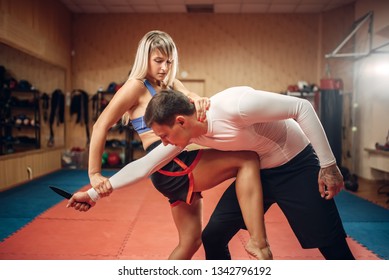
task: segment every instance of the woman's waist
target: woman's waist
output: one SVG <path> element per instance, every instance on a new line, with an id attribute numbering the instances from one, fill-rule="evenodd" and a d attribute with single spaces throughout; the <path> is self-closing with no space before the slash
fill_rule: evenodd
<path id="1" fill-rule="evenodd" d="M 147 132 L 140 134 L 138 134 L 143 146 L 144 150 L 148 150 L 150 146 L 156 142 L 160 141 L 160 139 L 159 137 L 155 135 L 153 131 L 147 131 Z"/>

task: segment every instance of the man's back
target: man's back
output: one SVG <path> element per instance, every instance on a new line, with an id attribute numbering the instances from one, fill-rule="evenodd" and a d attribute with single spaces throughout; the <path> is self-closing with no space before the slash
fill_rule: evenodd
<path id="1" fill-rule="evenodd" d="M 207 113 L 208 131 L 205 135 L 192 139 L 193 143 L 221 150 L 247 150 L 256 151 L 260 157 L 261 164 L 261 168 L 270 168 L 282 165 L 302 151 L 309 143 L 308 137 L 304 134 L 297 122 L 292 119 L 283 119 L 290 109 L 289 107 L 294 106 L 293 102 L 285 105 L 278 103 L 278 94 L 254 90 L 249 87 L 233 87 L 218 93 L 211 97 L 211 107 Z M 285 108 L 276 108 L 282 106 Z"/>

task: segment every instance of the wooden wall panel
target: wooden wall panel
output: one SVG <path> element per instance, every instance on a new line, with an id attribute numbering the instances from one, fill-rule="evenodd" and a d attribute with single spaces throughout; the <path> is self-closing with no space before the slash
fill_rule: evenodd
<path id="1" fill-rule="evenodd" d="M 181 79 L 181 81 L 184 85 L 187 88 L 191 89 L 191 91 L 195 92 L 200 96 L 205 96 L 205 81 L 203 80 L 197 80 Z"/>
<path id="2" fill-rule="evenodd" d="M 62 149 L 53 149 L 49 150 L 45 150 L 23 153 L 19 155 L 9 155 L 0 157 L 0 191 L 2 191 L 9 188 L 28 181 L 29 180 L 46 174 L 52 172 L 61 168 L 61 155 Z M 31 173 L 27 172 L 28 167 L 31 171 Z M 28 177 L 30 173 L 33 177 Z"/>
<path id="3" fill-rule="evenodd" d="M 147 32 L 154 29 L 164 30 L 172 36 L 178 46 L 180 59 L 179 79 L 204 80 L 204 95 L 209 96 L 229 86 L 246 85 L 261 89 L 278 92 L 285 91 L 288 85 L 304 80 L 310 83 L 318 83 L 325 73 L 325 63 L 322 56 L 341 40 L 353 19 L 353 5 L 347 6 L 321 16 L 313 14 L 248 14 L 244 15 L 170 14 L 132 14 L 90 15 L 76 14 L 72 16 L 59 1 L 42 0 L 24 1 L 0 0 L 0 41 L 64 69 L 65 73 L 65 90 L 80 89 L 86 90 L 91 96 L 101 87 L 105 89 L 111 81 L 119 83 L 127 79 L 139 40 Z M 75 123 L 75 119 L 69 115 L 69 107 L 66 107 L 66 147 L 86 146 L 85 127 Z M 342 66 L 330 66 L 334 76 L 349 76 L 349 64 Z M 45 72 L 34 64 L 29 64 L 29 74 L 33 75 L 32 67 L 37 67 L 36 72 L 43 72 L 43 77 L 53 77 L 51 71 Z M 56 78 L 50 78 L 51 82 L 38 87 L 50 88 Z M 345 86 L 351 84 L 346 77 Z M 180 75 L 184 70 L 188 76 Z"/>
<path id="4" fill-rule="evenodd" d="M 334 58 L 325 59 L 325 55 L 332 52 L 346 37 L 352 30 L 352 26 L 355 19 L 355 12 L 354 5 L 348 5 L 322 14 L 322 45 L 321 47 L 322 51 L 319 63 L 321 66 L 321 77 L 341 78 L 343 80 L 345 91 L 350 93 L 353 89 L 353 68 L 354 64 L 352 58 L 344 58 L 340 59 Z M 342 49 L 339 53 L 349 53 L 354 51 L 355 44 L 351 39 Z"/>
<path id="5" fill-rule="evenodd" d="M 24 0 L 15 1 L 9 0 L 1 0 L 0 11 L 1 13 L 0 22 L 0 54 L 1 64 L 14 75 L 17 80 L 24 79 L 29 81 L 42 92 L 50 94 L 56 89 L 60 89 L 65 92 L 71 88 L 70 82 L 71 46 L 72 42 L 71 31 L 71 13 L 64 8 L 63 4 L 57 1 L 45 0 L 36 0 L 32 1 Z M 56 146 L 65 146 L 65 133 L 63 124 L 61 129 L 56 129 L 55 134 Z M 49 134 L 48 125 L 42 122 L 42 146 L 46 146 Z"/>
<path id="6" fill-rule="evenodd" d="M 48 62 L 62 67 L 66 69 L 70 69 L 71 31 L 71 13 L 66 10 L 63 4 L 58 1 L 44 0 L 36 0 L 32 1 L 26 0 L 20 0 L 16 1 L 10 0 L 1 0 L 0 13 L 1 11 L 0 26 L 0 41 Z"/>
<path id="7" fill-rule="evenodd" d="M 65 89 L 65 70 L 62 68 L 46 62 L 4 44 L 0 43 L 0 57 L 1 63 L 17 80 L 24 79 L 30 81 L 33 85 L 35 87 L 42 92 L 50 93 L 58 88 Z"/>
<path id="8" fill-rule="evenodd" d="M 147 14 L 143 15 L 131 14 L 123 14 L 107 15 L 95 14 L 93 15 L 75 15 L 73 27 L 74 54 L 72 68 L 72 83 L 74 89 L 83 89 L 92 96 L 100 88 L 106 89 L 110 82 L 120 83 L 126 80 L 132 65 L 139 40 L 146 32 L 156 29 L 168 32 L 176 42 L 179 52 L 179 70 L 178 77 L 183 79 L 204 80 L 204 96 L 210 96 L 227 87 L 238 85 L 249 85 L 253 87 L 278 92 L 286 90 L 287 86 L 301 80 L 317 83 L 317 63 L 318 19 L 316 15 L 227 15 Z M 85 146 L 86 142 L 85 127 L 68 118 L 67 125 L 67 139 L 68 147 Z M 186 72 L 188 76 L 180 76 L 181 72 Z"/>
<path id="9" fill-rule="evenodd" d="M 288 85 L 301 80 L 316 82 L 317 72 L 317 63 L 318 17 L 314 15 L 172 15 L 143 15 L 130 14 L 126 15 L 79 15 L 75 17 L 74 30 L 74 46 L 73 85 L 93 93 L 101 86 L 105 87 L 112 81 L 123 82 L 131 68 L 138 42 L 145 33 L 154 29 L 166 31 L 173 37 L 179 50 L 180 62 L 180 70 L 188 73 L 187 79 L 204 79 L 207 85 L 206 94 L 211 97 L 215 92 L 230 86 L 246 84 L 258 88 L 277 92 L 285 90 Z"/>
<path id="10" fill-rule="evenodd" d="M 17 79 L 27 79 L 42 92 L 50 94 L 56 89 L 61 89 L 64 93 L 72 89 L 70 76 L 71 66 L 71 54 L 72 36 L 71 32 L 72 18 L 71 14 L 60 1 L 42 0 L 20 0 L 16 1 L 10 0 L 1 0 L 0 9 L 1 14 L 0 21 L 0 31 L 1 53 L 0 51 L 1 64 L 14 73 Z M 62 127 L 55 132 L 55 140 L 56 146 L 65 146 L 65 137 L 64 124 Z M 48 128 L 47 124 L 43 124 L 42 135 L 42 146 L 45 147 L 48 139 Z M 68 109 L 64 112 L 68 113 Z"/>
<path id="11" fill-rule="evenodd" d="M 318 84 L 323 74 L 321 64 L 323 54 L 320 47 L 321 24 L 319 14 L 284 14 L 248 15 L 196 14 L 192 15 L 184 14 L 146 14 L 142 15 L 132 14 L 98 15 L 75 15 L 73 28 L 74 40 L 73 75 L 72 74 L 73 87 L 83 89 L 92 95 L 101 87 L 105 89 L 110 82 L 123 82 L 127 77 L 135 56 L 138 42 L 146 32 L 156 29 L 168 32 L 176 42 L 179 52 L 179 67 L 178 78 L 204 80 L 205 96 L 210 96 L 227 87 L 238 85 L 249 85 L 255 88 L 278 92 L 285 91 L 288 85 L 295 84 L 301 80 Z M 338 21 L 353 22 L 343 19 L 353 13 L 351 7 L 340 10 L 324 19 L 324 25 L 333 20 L 334 25 L 329 26 L 342 34 L 349 25 L 345 23 L 339 28 Z M 85 136 L 84 128 L 71 122 L 66 125 L 76 134 L 69 135 L 67 142 L 74 146 L 85 143 L 80 137 Z M 186 72 L 186 76 L 181 76 L 181 72 Z M 326 35 L 332 36 L 330 30 Z"/>
<path id="12" fill-rule="evenodd" d="M 42 92 L 52 93 L 57 87 L 65 92 L 71 89 L 70 73 L 72 36 L 71 31 L 72 18 L 71 14 L 60 1 L 42 0 L 0 0 L 0 63 L 18 79 L 27 79 Z M 34 176 L 39 176 L 60 168 L 61 153 L 59 151 L 42 149 L 36 154 L 27 152 L 13 155 L 0 157 L 0 190 L 21 182 L 27 178 L 26 165 L 33 165 Z M 54 126 L 56 146 L 65 146 L 65 135 L 64 124 L 59 127 Z M 45 148 L 48 138 L 48 123 L 42 123 L 41 145 Z"/>

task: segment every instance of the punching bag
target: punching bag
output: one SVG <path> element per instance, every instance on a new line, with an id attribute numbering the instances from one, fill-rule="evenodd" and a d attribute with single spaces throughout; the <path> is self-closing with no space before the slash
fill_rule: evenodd
<path id="1" fill-rule="evenodd" d="M 320 87 L 320 119 L 327 136 L 330 145 L 337 162 L 338 167 L 342 166 L 341 158 L 342 160 L 342 123 L 343 101 L 342 95 L 343 85 L 342 80 L 338 79 L 322 79 Z"/>

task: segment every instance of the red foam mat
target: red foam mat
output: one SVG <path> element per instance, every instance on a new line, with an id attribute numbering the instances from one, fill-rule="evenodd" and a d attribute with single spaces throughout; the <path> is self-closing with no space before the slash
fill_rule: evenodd
<path id="1" fill-rule="evenodd" d="M 171 217 L 170 208 L 166 198 L 156 191 L 149 180 L 143 180 L 134 186 L 120 189 L 114 192 L 110 197 L 100 200 L 96 206 L 86 213 L 81 213 L 65 207 L 66 201 L 61 202 L 39 216 L 29 224 L 5 240 L 0 245 L 0 259 L 7 260 L 79 260 L 83 259 L 102 260 L 117 259 L 140 260 L 152 260 L 165 259 L 176 245 L 178 239 L 175 227 Z M 277 206 L 273 206 L 266 215 L 266 224 L 269 240 L 275 259 L 290 260 L 323 259 L 317 249 L 305 250 L 301 248 L 281 211 Z M 227 187 L 229 181 L 215 188 L 204 192 L 204 225 L 208 220 L 210 215 L 223 191 Z M 247 231 L 240 231 L 229 244 L 233 259 L 240 260 L 250 259 L 243 246 L 248 239 Z M 378 260 L 377 256 L 353 240 L 348 239 L 351 248 L 357 259 L 370 260 Z M 201 247 L 193 259 L 204 259 L 204 251 Z"/>

